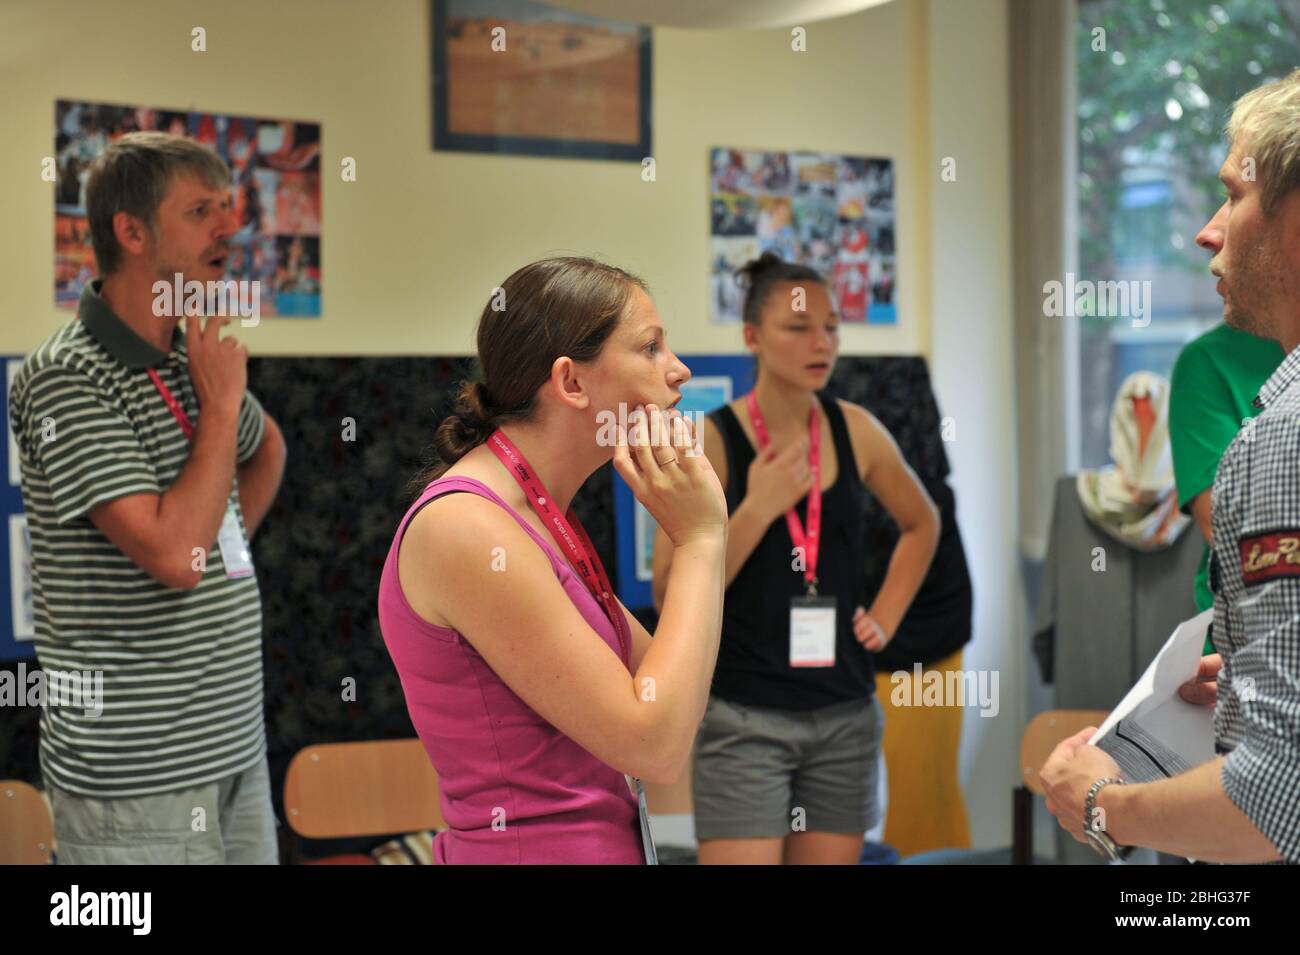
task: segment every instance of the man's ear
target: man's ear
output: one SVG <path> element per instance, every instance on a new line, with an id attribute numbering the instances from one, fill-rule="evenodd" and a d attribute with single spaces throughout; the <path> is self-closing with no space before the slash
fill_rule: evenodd
<path id="1" fill-rule="evenodd" d="M 742 324 L 743 341 L 746 347 L 749 351 L 756 353 L 757 347 L 757 328 L 751 323 L 746 322 Z"/>
<path id="2" fill-rule="evenodd" d="M 146 225 L 139 219 L 125 212 L 116 212 L 113 217 L 113 228 L 115 237 L 122 250 L 131 254 L 138 255 L 143 254 L 151 237 L 150 233 Z"/>

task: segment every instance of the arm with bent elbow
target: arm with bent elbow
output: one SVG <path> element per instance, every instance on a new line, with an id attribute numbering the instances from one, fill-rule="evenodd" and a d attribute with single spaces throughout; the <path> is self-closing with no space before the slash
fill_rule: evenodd
<path id="1" fill-rule="evenodd" d="M 95 506 L 89 513 L 90 520 L 124 554 L 163 585 L 178 589 L 193 589 L 202 578 L 207 555 L 216 540 L 223 519 L 235 475 L 236 426 L 239 409 L 215 405 L 203 414 L 195 427 L 191 453 L 175 482 L 162 494 L 133 494 Z"/>

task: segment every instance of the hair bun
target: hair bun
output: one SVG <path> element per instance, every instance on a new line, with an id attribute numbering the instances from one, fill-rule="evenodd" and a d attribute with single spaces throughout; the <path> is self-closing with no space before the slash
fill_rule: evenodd
<path id="1" fill-rule="evenodd" d="M 456 400 L 454 412 L 448 418 L 459 435 L 471 446 L 489 436 L 497 428 L 497 420 L 502 414 L 487 386 L 481 381 L 467 382 L 463 383 Z"/>
<path id="2" fill-rule="evenodd" d="M 737 284 L 744 288 L 751 288 L 763 273 L 771 269 L 778 268 L 786 264 L 780 256 L 771 250 L 766 250 L 756 258 L 747 262 L 736 271 L 735 277 Z"/>
<path id="3" fill-rule="evenodd" d="M 485 383 L 477 381 L 464 389 L 462 396 L 463 411 L 485 425 L 500 415 L 500 409 Z"/>

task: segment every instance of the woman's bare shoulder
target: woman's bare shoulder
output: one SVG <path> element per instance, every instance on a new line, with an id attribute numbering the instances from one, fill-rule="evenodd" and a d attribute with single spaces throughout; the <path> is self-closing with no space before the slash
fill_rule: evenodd
<path id="1" fill-rule="evenodd" d="M 403 591 L 413 609 L 429 623 L 444 627 L 451 625 L 440 608 L 458 592 L 484 581 L 493 571 L 495 557 L 517 549 L 528 537 L 514 517 L 496 502 L 485 496 L 468 491 L 456 491 L 442 495 L 425 504 L 411 519 L 398 549 L 398 572 Z"/>
<path id="2" fill-rule="evenodd" d="M 899 455 L 897 446 L 892 436 L 876 416 L 863 406 L 841 399 L 836 399 L 845 419 L 857 461 L 859 473 L 865 477 L 875 462 Z"/>
<path id="3" fill-rule="evenodd" d="M 842 399 L 835 400 L 843 413 L 851 435 L 858 436 L 867 441 L 874 442 L 883 439 L 892 441 L 892 436 L 876 416 L 866 408 L 861 405 Z"/>

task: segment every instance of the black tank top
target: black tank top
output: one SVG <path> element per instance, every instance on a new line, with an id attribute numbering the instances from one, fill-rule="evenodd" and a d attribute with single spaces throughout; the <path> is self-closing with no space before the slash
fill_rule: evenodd
<path id="1" fill-rule="evenodd" d="M 856 469 L 854 454 L 842 410 L 833 397 L 821 391 L 816 395 L 830 426 L 838 463 L 837 480 L 822 496 L 822 529 L 817 574 L 819 596 L 836 598 L 836 662 L 834 667 L 791 667 L 789 663 L 790 598 L 807 594 L 803 572 L 792 569 L 794 545 L 784 515 L 775 519 L 725 592 L 720 648 L 711 691 L 721 698 L 742 705 L 794 710 L 807 710 L 872 696 L 875 687 L 871 655 L 853 636 L 852 615 L 862 599 L 865 572 L 864 541 L 865 487 Z M 726 404 L 709 415 L 723 438 L 729 476 L 725 490 L 729 515 L 734 512 L 747 493 L 748 468 L 757 455 L 734 412 Z M 807 496 L 795 507 L 801 522 L 806 528 Z"/>

